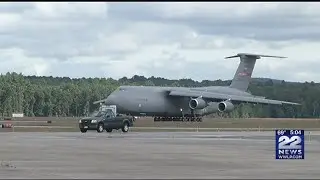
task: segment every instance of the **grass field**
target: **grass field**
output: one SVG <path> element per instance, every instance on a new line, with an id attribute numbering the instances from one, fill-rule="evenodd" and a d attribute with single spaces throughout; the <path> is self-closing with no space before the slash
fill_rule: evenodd
<path id="1" fill-rule="evenodd" d="M 140 118 L 135 121 L 133 131 L 217 131 L 221 130 L 238 131 L 240 130 L 245 131 L 249 130 L 260 131 L 277 129 L 282 128 L 293 128 L 309 130 L 320 130 L 320 119 L 286 119 L 278 118 L 274 119 L 270 118 L 261 118 L 239 119 L 210 119 L 206 118 L 201 122 L 153 122 L 153 118 Z M 0 124 L 11 123 L 14 127 L 14 129 L 0 129 L 0 131 L 32 131 L 30 132 L 38 131 L 36 132 L 44 131 L 46 132 L 79 131 L 78 126 L 78 122 L 79 118 L 65 117 L 66 118 L 44 117 L 25 117 L 23 118 L 16 118 L 10 121 L 0 121 Z M 52 123 L 48 123 L 49 120 Z"/>

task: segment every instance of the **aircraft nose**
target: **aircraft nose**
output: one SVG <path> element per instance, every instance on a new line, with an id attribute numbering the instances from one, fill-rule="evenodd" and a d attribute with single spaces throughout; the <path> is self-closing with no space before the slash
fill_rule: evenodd
<path id="1" fill-rule="evenodd" d="M 105 102 L 106 105 L 116 105 L 116 96 L 114 94 L 110 94 L 107 98 Z"/>

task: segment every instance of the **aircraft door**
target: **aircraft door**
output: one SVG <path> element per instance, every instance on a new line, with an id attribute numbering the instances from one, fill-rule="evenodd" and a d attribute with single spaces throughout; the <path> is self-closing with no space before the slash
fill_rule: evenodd
<path id="1" fill-rule="evenodd" d="M 147 103 L 148 99 L 146 98 L 140 98 L 138 102 L 138 109 L 141 114 L 145 113 Z"/>

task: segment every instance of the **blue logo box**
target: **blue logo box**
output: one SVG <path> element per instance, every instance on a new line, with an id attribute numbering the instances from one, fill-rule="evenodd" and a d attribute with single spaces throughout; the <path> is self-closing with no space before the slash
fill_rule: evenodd
<path id="1" fill-rule="evenodd" d="M 276 130 L 275 133 L 275 140 L 276 142 L 275 147 L 276 145 L 275 151 L 276 159 L 304 159 L 304 130 Z"/>

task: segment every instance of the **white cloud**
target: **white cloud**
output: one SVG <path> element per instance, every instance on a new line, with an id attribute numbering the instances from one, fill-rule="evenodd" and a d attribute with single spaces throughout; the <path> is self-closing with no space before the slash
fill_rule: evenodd
<path id="1" fill-rule="evenodd" d="M 19 22 L 20 18 L 21 17 L 17 14 L 13 13 L 0 13 L 0 27 L 6 26 L 10 26 L 15 24 Z"/>
<path id="2" fill-rule="evenodd" d="M 34 75 L 41 76 L 46 75 L 46 71 L 49 70 L 50 65 L 50 61 L 41 58 L 31 58 L 27 57 L 22 49 L 12 48 L 8 49 L 4 49 L 0 50 L 0 64 L 1 64 L 0 68 L 0 72 L 4 74 L 7 72 L 16 72 L 20 73 L 20 72 L 27 75 Z"/>
<path id="3" fill-rule="evenodd" d="M 62 20 L 65 20 L 65 18 L 75 18 L 79 19 L 84 16 L 92 18 L 98 18 L 105 17 L 107 10 L 107 4 L 103 2 L 96 2 L 92 3 L 86 2 L 71 2 L 73 3 L 67 2 L 38 2 L 34 4 L 35 8 L 31 13 L 42 19 L 45 18 L 58 18 Z"/>
<path id="4" fill-rule="evenodd" d="M 317 81 L 320 77 L 317 68 L 320 64 L 320 56 L 317 51 L 320 47 L 320 12 L 317 3 L 174 3 L 106 3 L 102 2 L 70 3 L 52 3 L 41 2 L 37 3 L 0 3 L 0 73 L 11 71 L 21 72 L 27 74 L 77 77 L 107 77 L 120 78 L 124 76 L 130 77 L 136 74 L 147 76 L 159 76 L 167 78 L 190 78 L 198 80 L 209 79 L 228 79 L 232 78 L 240 60 L 225 60 L 224 57 L 242 52 L 287 56 L 289 59 L 262 59 L 257 61 L 253 76 L 258 77 L 267 77 L 292 81 Z"/>

